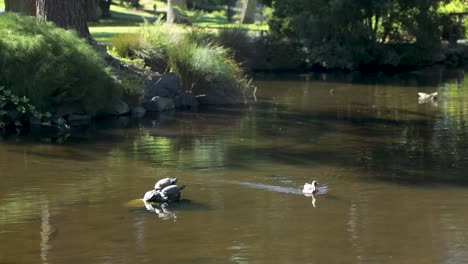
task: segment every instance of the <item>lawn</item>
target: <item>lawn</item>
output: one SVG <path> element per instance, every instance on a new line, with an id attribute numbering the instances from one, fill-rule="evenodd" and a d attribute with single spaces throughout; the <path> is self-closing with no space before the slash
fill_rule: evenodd
<path id="1" fill-rule="evenodd" d="M 114 4 L 111 7 L 111 18 L 101 19 L 97 22 L 89 24 L 91 35 L 99 42 L 109 42 L 111 38 L 119 34 L 132 33 L 138 30 L 138 27 L 141 26 L 144 20 L 150 21 L 154 21 L 161 15 L 166 14 L 167 6 L 165 2 L 150 0 L 140 0 L 141 8 L 137 9 Z M 235 23 L 228 23 L 223 11 L 216 11 L 209 13 L 197 13 L 193 18 L 194 22 L 194 27 L 209 28 L 245 28 L 251 30 L 262 30 L 267 31 L 269 27 L 265 24 L 259 24 L 243 25 Z"/>
<path id="2" fill-rule="evenodd" d="M 94 25 L 96 26 L 89 26 L 90 32 L 95 40 L 99 42 L 109 42 L 111 38 L 119 34 L 132 33 L 136 32 L 140 27 L 141 26 L 135 25 L 126 26 L 124 25 L 111 25 L 113 26 L 107 25 L 102 26 L 98 25 Z"/>

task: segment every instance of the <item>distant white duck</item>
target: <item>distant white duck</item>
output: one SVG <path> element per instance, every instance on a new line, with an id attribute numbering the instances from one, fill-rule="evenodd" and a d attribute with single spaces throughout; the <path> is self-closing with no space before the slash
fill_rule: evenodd
<path id="1" fill-rule="evenodd" d="M 314 180 L 311 184 L 307 183 L 304 184 L 303 193 L 306 197 L 311 197 L 313 207 L 316 207 L 316 199 L 314 195 L 326 194 L 329 191 L 328 186 L 318 186 L 318 182 Z"/>
<path id="2" fill-rule="evenodd" d="M 319 189 L 317 185 L 318 185 L 318 182 L 314 180 L 311 184 L 307 183 L 304 184 L 303 193 L 306 194 L 313 194 L 317 193 Z"/>
<path id="3" fill-rule="evenodd" d="M 420 92 L 418 92 L 419 100 L 433 100 L 437 99 L 438 93 L 439 92 L 429 93 L 431 94 Z"/>

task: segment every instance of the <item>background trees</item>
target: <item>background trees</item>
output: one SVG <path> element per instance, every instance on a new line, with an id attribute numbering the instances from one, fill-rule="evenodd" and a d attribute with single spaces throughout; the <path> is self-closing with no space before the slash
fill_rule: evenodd
<path id="1" fill-rule="evenodd" d="M 15 12 L 27 15 L 35 15 L 36 11 L 35 6 L 37 1 L 33 0 L 5 0 L 5 7 L 6 11 Z"/>
<path id="2" fill-rule="evenodd" d="M 66 1 L 60 0 L 36 0 L 37 17 L 41 17 L 47 21 L 51 21 L 55 23 L 59 26 L 66 29 L 72 29 L 76 30 L 79 36 L 86 38 L 91 38 L 91 36 L 87 24 L 87 16 L 85 8 L 85 0 L 70 0 Z"/>
<path id="3" fill-rule="evenodd" d="M 55 23 L 59 26 L 66 29 L 72 29 L 76 30 L 79 36 L 90 39 L 91 37 L 87 24 L 87 19 L 96 19 L 93 15 L 93 11 L 96 12 L 95 0 L 69 0 L 65 1 L 59 0 L 5 0 L 6 12 L 13 12 L 40 17 L 46 21 L 51 21 Z"/>
<path id="4" fill-rule="evenodd" d="M 186 0 L 168 0 L 167 12 L 167 16 L 166 18 L 167 23 L 180 23 L 184 22 L 184 19 L 182 15 L 178 9 L 186 10 L 187 8 L 187 4 Z"/>
<path id="5" fill-rule="evenodd" d="M 255 16 L 257 1 L 255 0 L 244 0 L 243 3 L 241 14 L 240 22 L 244 24 L 250 24 L 255 22 Z"/>
<path id="6" fill-rule="evenodd" d="M 360 1 L 338 0 L 280 0 L 276 1 L 264 0 L 262 2 L 274 6 L 274 13 L 270 23 L 271 30 L 276 33 L 299 41 L 307 49 L 311 62 L 331 68 L 354 69 L 367 65 L 399 65 L 403 61 L 407 62 L 418 57 L 426 58 L 438 48 L 441 41 L 442 32 L 440 27 L 442 16 L 438 11 L 439 5 L 448 1 L 436 0 L 366 0 Z M 423 63 L 418 61 L 413 63 Z"/>

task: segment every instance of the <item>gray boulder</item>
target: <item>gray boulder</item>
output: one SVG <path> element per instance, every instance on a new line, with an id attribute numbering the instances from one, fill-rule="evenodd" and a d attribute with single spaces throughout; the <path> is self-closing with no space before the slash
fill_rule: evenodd
<path id="1" fill-rule="evenodd" d="M 144 91 L 144 99 L 150 99 L 154 97 L 168 97 L 173 98 L 181 93 L 180 88 L 180 79 L 175 73 L 170 73 L 163 75 L 155 75 L 151 80 L 146 87 Z"/>
<path id="2" fill-rule="evenodd" d="M 197 99 L 191 92 L 185 91 L 177 95 L 174 100 L 175 104 L 175 108 L 180 109 L 194 109 L 198 107 L 199 103 Z"/>
<path id="3" fill-rule="evenodd" d="M 166 97 L 154 97 L 149 100 L 144 100 L 142 103 L 142 107 L 147 110 L 145 111 L 156 112 L 161 112 L 165 111 L 172 110 L 175 108 L 174 100 L 170 98 Z"/>
<path id="4" fill-rule="evenodd" d="M 226 83 L 217 83 L 203 88 L 205 89 L 200 89 L 200 94 L 197 98 L 199 103 L 202 105 L 227 105 L 244 104 L 244 98 L 242 92 L 240 88 L 232 84 Z"/>
<path id="5" fill-rule="evenodd" d="M 112 116 L 116 116 L 125 115 L 129 113 L 130 113 L 130 109 L 127 103 L 120 99 L 119 99 L 117 100 L 116 100 L 111 104 L 104 109 L 101 110 L 98 114 L 98 115 L 103 116 L 111 115 Z"/>
<path id="6" fill-rule="evenodd" d="M 65 117 L 65 118 L 69 116 L 69 115 L 76 114 L 82 115 L 86 114 L 85 111 L 82 106 L 73 103 L 71 104 L 63 105 L 57 108 L 54 115 L 54 119 L 56 118 Z"/>
<path id="7" fill-rule="evenodd" d="M 124 115 L 130 113 L 130 109 L 128 105 L 128 104 L 123 101 L 119 99 L 113 105 L 112 109 L 116 115 Z"/>
<path id="8" fill-rule="evenodd" d="M 132 116 L 139 117 L 141 117 L 145 115 L 146 111 L 147 110 L 143 107 L 141 106 L 137 106 L 135 107 L 131 110 L 131 112 Z"/>

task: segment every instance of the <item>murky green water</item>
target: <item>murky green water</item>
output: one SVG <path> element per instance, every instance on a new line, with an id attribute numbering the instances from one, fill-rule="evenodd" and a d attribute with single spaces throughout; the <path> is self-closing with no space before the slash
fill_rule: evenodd
<path id="1" fill-rule="evenodd" d="M 468 127 L 468 82 L 467 77 L 446 83 L 422 86 L 415 82 L 400 84 L 356 84 L 328 81 L 257 81 L 259 104 L 245 109 L 219 108 L 214 111 L 149 116 L 142 120 L 124 119 L 102 121 L 72 136 L 64 143 L 11 138 L 0 143 L 0 263 L 465 263 L 468 258 Z M 181 203 L 169 207 L 169 212 L 157 214 L 132 201 L 151 189 L 157 179 L 176 175 L 181 183 L 187 185 Z M 312 199 L 299 194 L 303 184 L 314 179 L 329 187 L 329 193 L 316 196 L 316 207 L 312 207 Z M 416 95 L 419 91 L 430 92 L 439 91 L 440 98 L 436 103 L 419 104 Z"/>

